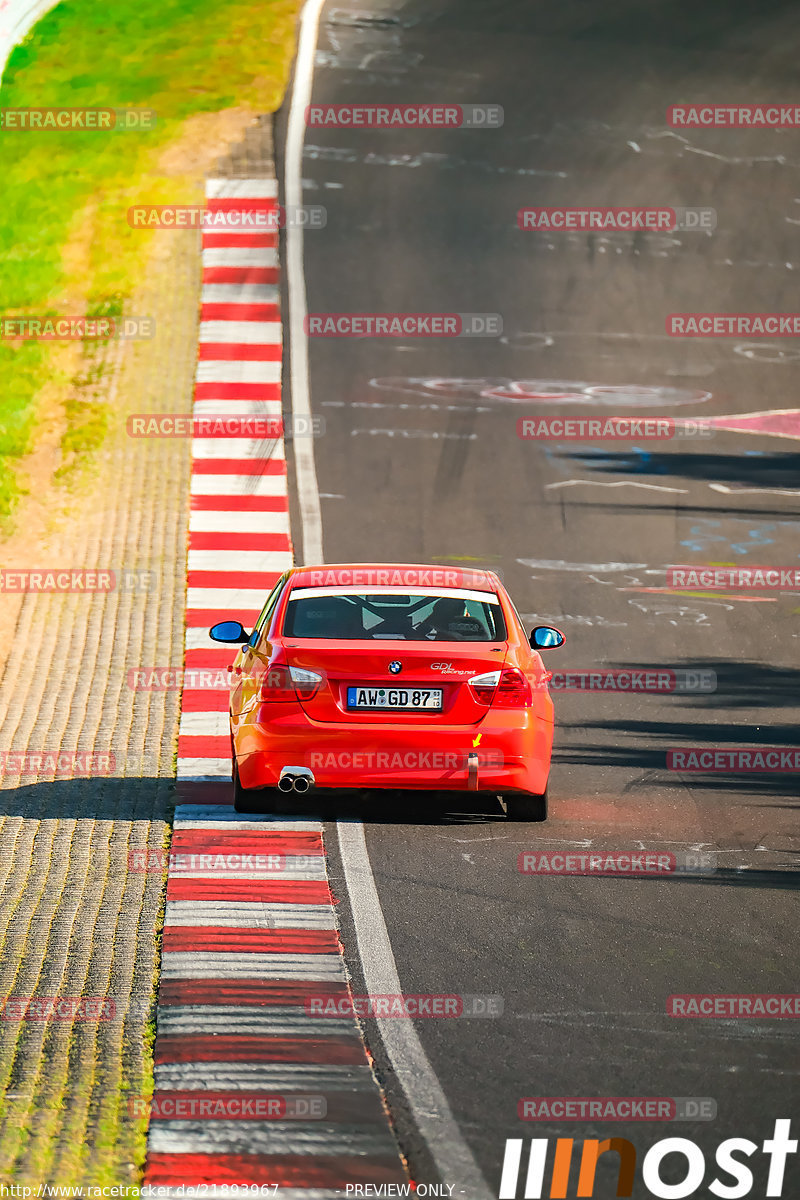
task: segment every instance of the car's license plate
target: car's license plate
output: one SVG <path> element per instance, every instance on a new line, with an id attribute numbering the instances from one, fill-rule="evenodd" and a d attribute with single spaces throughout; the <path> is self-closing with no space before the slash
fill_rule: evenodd
<path id="1" fill-rule="evenodd" d="M 347 690 L 347 709 L 378 709 L 420 711 L 436 711 L 442 708 L 442 689 L 424 688 L 379 688 L 367 686 L 349 686 Z"/>

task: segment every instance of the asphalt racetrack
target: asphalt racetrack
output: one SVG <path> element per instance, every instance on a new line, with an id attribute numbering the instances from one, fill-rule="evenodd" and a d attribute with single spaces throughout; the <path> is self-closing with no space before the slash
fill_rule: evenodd
<path id="1" fill-rule="evenodd" d="M 500 313 L 501 338 L 309 338 L 309 399 L 326 432 L 314 443 L 325 561 L 473 562 L 499 571 L 526 622 L 561 626 L 569 643 L 546 660 L 557 673 L 624 666 L 704 672 L 716 690 L 673 692 L 556 691 L 557 731 L 546 825 L 506 824 L 500 809 L 374 800 L 343 812 L 365 822 L 367 848 L 403 992 L 500 995 L 504 1014 L 490 1019 L 418 1020 L 415 1028 L 463 1138 L 496 1196 L 506 1138 L 625 1137 L 642 1153 L 663 1136 L 689 1137 L 705 1152 L 711 1182 L 715 1146 L 729 1136 L 755 1140 L 753 1196 L 764 1195 L 768 1162 L 760 1147 L 797 1096 L 797 1037 L 791 1019 L 677 1019 L 666 1014 L 671 994 L 792 993 L 796 976 L 797 774 L 782 772 L 697 773 L 666 768 L 670 748 L 796 747 L 800 602 L 797 593 L 665 589 L 669 564 L 797 565 L 800 492 L 796 339 L 670 338 L 664 322 L 672 312 L 792 312 L 800 267 L 800 132 L 737 129 L 676 131 L 665 122 L 668 105 L 694 101 L 787 102 L 795 95 L 800 11 L 792 3 L 524 3 L 445 0 L 380 3 L 323 8 L 313 78 L 313 103 L 494 103 L 504 108 L 502 129 L 306 129 L 302 169 L 304 202 L 327 207 L 327 226 L 304 237 L 308 313 Z M 716 211 L 714 232 L 552 233 L 519 230 L 519 208 L 563 205 L 695 206 Z M 661 1123 L 520 1121 L 521 1097 L 706 1097 L 716 1101 L 716 1120 Z M 523 440 L 516 435 L 519 416 L 600 417 L 611 414 L 709 420 L 708 436 L 656 441 Z M 695 854 L 704 869 L 662 879 L 521 874 L 520 852 L 585 850 Z M 437 1179 L 435 1165 L 375 1029 L 366 1031 L 414 1179 Z M 325 837 L 351 971 L 362 977 L 334 822 Z M 716 418 L 793 409 L 778 438 L 762 416 L 745 431 L 713 425 Z M 616 1195 L 616 1157 L 606 1154 L 598 1170 L 597 1196 Z M 303 529 L 295 480 L 291 528 L 301 556 Z M 796 1157 L 788 1161 L 785 1196 L 800 1179 Z M 290 96 L 277 126 L 281 154 Z M 637 1175 L 633 1196 L 650 1196 Z"/>

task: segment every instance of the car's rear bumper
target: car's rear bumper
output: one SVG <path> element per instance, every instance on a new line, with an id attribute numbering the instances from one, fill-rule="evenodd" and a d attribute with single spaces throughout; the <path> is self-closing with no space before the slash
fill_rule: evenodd
<path id="1" fill-rule="evenodd" d="M 550 769 L 553 726 L 530 712 L 489 712 L 480 725 L 424 727 L 395 724 L 382 725 L 315 723 L 304 714 L 285 716 L 266 725 L 241 724 L 234 736 L 241 785 L 247 789 L 276 785 L 284 766 L 303 766 L 312 770 L 317 787 L 346 789 L 367 788 L 427 790 L 543 792 Z"/>

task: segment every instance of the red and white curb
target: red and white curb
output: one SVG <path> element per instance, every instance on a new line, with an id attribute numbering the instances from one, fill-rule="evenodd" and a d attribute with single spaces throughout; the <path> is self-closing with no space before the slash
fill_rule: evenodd
<path id="1" fill-rule="evenodd" d="M 154 1061 L 155 1084 L 144 1182 L 167 1196 L 191 1195 L 188 1188 L 212 1184 L 215 1198 L 233 1197 L 241 1184 L 278 1186 L 290 1200 L 323 1200 L 341 1193 L 348 1184 L 406 1184 L 407 1178 L 355 1019 L 310 1016 L 306 1005 L 313 996 L 349 996 L 324 858 L 320 821 L 276 816 L 239 818 L 232 810 L 227 690 L 196 687 L 183 692 L 178 759 L 178 794 L 168 882 Z M 271 587 L 292 561 L 283 438 L 262 442 L 248 439 L 212 438 L 193 440 L 185 667 L 219 671 L 231 663 L 232 650 L 211 643 L 206 630 L 226 614 L 252 626 Z M 194 415 L 245 414 L 281 417 L 281 335 L 276 232 L 203 232 L 203 287 Z M 277 201 L 274 180 L 208 180 L 208 208 L 240 209 Z M 304 1115 L 299 1099 L 313 1097 L 319 1116 L 258 1119 L 228 1114 L 256 1098 L 277 1098 Z"/>

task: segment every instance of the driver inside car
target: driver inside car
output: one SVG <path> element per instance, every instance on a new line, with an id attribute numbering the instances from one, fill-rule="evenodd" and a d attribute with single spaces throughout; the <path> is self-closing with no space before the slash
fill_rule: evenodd
<path id="1" fill-rule="evenodd" d="M 482 637 L 484 632 L 481 622 L 471 616 L 467 611 L 465 601 L 459 598 L 443 597 L 435 602 L 428 617 L 415 628 L 416 635 L 431 640 L 471 640 Z"/>

